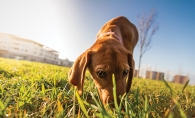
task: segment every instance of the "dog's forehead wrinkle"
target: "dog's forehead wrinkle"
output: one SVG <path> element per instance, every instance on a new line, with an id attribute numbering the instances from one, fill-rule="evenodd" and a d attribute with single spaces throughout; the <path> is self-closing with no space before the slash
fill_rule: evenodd
<path id="1" fill-rule="evenodd" d="M 111 70 L 114 71 L 118 70 L 120 69 L 120 70 L 124 68 L 128 68 L 128 62 L 127 58 L 128 54 L 125 50 L 121 50 L 117 48 L 115 50 L 115 47 L 111 47 L 109 48 L 105 48 L 101 50 L 96 51 L 94 55 L 92 56 L 94 56 L 92 61 L 93 61 L 95 65 L 93 66 L 102 65 L 103 65 L 102 68 L 108 68 L 108 69 L 110 68 L 115 69 L 116 67 L 116 70 Z M 119 69 L 117 69 L 118 67 Z"/>

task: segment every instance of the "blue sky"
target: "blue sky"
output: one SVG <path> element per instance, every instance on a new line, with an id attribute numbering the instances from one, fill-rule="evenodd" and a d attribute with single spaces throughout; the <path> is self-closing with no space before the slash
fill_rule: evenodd
<path id="1" fill-rule="evenodd" d="M 142 61 L 142 74 L 144 74 L 144 70 L 152 70 L 163 71 L 170 81 L 175 73 L 190 76 L 190 84 L 195 84 L 195 18 L 195 0 L 125 0 L 121 1 L 117 0 L 81 0 L 40 0 L 34 0 L 30 1 L 20 0 L 15 1 L 9 0 L 0 0 L 0 32 L 17 35 L 21 37 L 37 41 L 60 52 L 60 58 L 67 58 L 73 62 L 77 57 L 94 43 L 96 35 L 100 28 L 109 20 L 118 16 L 126 16 L 132 23 L 137 24 L 137 16 L 144 13 L 148 13 L 151 9 L 155 8 L 158 14 L 157 21 L 159 24 L 159 29 L 154 36 L 151 49 L 144 54 Z M 135 49 L 134 56 L 137 68 L 138 64 L 139 50 L 137 46 Z"/>

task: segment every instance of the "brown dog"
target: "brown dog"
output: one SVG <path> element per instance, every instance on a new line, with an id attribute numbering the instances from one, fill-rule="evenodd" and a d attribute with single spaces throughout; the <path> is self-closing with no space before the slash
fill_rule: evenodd
<path id="1" fill-rule="evenodd" d="M 138 32 L 135 26 L 125 17 L 122 16 L 112 19 L 105 24 L 98 33 L 96 41 L 91 47 L 78 57 L 68 74 L 68 76 L 70 83 L 77 87 L 80 95 L 82 94 L 85 75 L 85 72 L 87 68 L 92 76 L 95 84 L 99 92 L 102 101 L 104 105 L 108 103 L 113 102 L 113 93 L 112 74 L 114 74 L 116 83 L 117 96 L 122 95 L 126 92 L 129 92 L 133 76 L 134 67 L 133 52 L 135 46 L 136 46 L 138 39 Z"/>

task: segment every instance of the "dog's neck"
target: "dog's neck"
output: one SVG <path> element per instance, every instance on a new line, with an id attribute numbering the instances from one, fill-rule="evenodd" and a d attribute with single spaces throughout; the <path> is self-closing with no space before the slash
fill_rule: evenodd
<path id="1" fill-rule="evenodd" d="M 118 40 L 121 44 L 123 44 L 122 39 L 120 36 L 116 35 L 116 33 L 111 31 L 107 31 L 109 32 L 102 33 L 96 38 L 99 39 L 102 37 L 108 36 L 112 36 Z"/>

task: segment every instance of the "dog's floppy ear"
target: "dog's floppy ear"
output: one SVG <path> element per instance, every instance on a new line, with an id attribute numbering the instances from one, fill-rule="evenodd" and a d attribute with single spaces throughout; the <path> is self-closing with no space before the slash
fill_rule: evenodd
<path id="1" fill-rule="evenodd" d="M 78 57 L 76 61 L 74 63 L 70 70 L 69 69 L 68 76 L 69 82 L 78 88 L 79 95 L 81 95 L 83 90 L 83 85 L 85 76 L 85 72 L 87 67 L 90 62 L 91 54 L 90 56 L 90 51 L 88 50 L 86 51 Z"/>
<path id="2" fill-rule="evenodd" d="M 130 67 L 129 76 L 127 79 L 127 87 L 126 85 L 127 89 L 126 87 L 126 93 L 128 93 L 131 87 L 132 79 L 133 79 L 134 67 L 134 63 L 133 56 L 130 52 L 128 55 L 128 62 Z"/>

